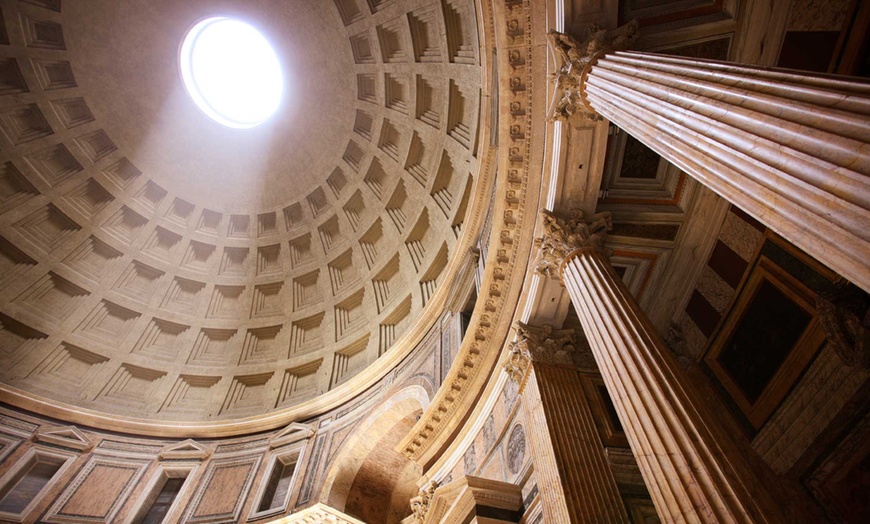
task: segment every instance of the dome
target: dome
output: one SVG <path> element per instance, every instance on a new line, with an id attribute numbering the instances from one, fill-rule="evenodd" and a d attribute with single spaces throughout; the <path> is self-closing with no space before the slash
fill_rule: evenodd
<path id="1" fill-rule="evenodd" d="M 0 219 L 0 333 L 7 362 L 0 378 L 26 405 L 87 413 L 89 417 L 188 425 L 318 412 L 375 382 L 402 358 L 436 320 L 446 294 L 440 287 L 471 246 L 464 235 L 477 173 L 482 74 L 472 2 L 369 2 L 371 9 L 360 11 L 351 2 L 300 2 L 290 10 L 284 0 L 233 1 L 97 0 L 64 3 L 62 11 L 20 4 L 23 39 L 10 41 L 17 58 L 4 58 L 0 126 L 4 133 Z M 273 49 L 282 70 L 283 88 L 276 113 L 256 126 L 224 126 L 200 109 L 183 85 L 184 40 L 190 30 L 211 17 L 235 19 L 258 31 Z"/>

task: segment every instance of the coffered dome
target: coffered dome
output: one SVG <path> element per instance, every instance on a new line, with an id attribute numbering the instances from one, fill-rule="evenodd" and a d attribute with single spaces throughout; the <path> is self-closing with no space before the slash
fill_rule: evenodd
<path id="1" fill-rule="evenodd" d="M 478 167 L 481 72 L 473 1 L 368 0 L 335 2 L 94 0 L 62 3 L 48 0 L 4 4 L 5 33 L 0 36 L 0 348 L 2 382 L 31 407 L 50 404 L 102 416 L 189 422 L 248 418 L 295 409 L 315 410 L 341 400 L 341 388 L 363 388 L 388 370 L 371 366 L 406 351 L 411 343 L 396 343 L 420 337 L 437 316 L 439 286 L 464 254 L 462 240 Z M 276 50 L 286 85 L 277 114 L 252 129 L 231 129 L 213 121 L 198 109 L 183 87 L 178 61 L 180 44 L 191 26 L 210 16 L 233 16 L 258 29 Z"/>

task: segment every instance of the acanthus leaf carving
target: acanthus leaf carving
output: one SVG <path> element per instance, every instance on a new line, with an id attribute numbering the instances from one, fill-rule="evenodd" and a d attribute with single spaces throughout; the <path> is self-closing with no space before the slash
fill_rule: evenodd
<path id="1" fill-rule="evenodd" d="M 573 210 L 568 217 L 564 217 L 547 210 L 541 210 L 540 214 L 542 219 L 544 233 L 542 237 L 535 239 L 535 246 L 540 248 L 542 257 L 536 268 L 538 272 L 551 278 L 559 278 L 564 260 L 575 251 L 584 248 L 592 248 L 604 251 L 604 245 L 608 231 L 612 228 L 611 217 L 609 212 L 595 214 L 586 219 L 583 212 L 579 210 Z"/>
<path id="2" fill-rule="evenodd" d="M 549 121 L 568 121 L 576 118 L 594 122 L 603 119 L 585 102 L 583 93 L 585 77 L 584 73 L 605 53 L 629 47 L 637 40 L 639 25 L 637 20 L 633 20 L 612 31 L 603 30 L 596 25 L 590 26 L 590 36 L 581 43 L 570 35 L 551 30 L 547 36 L 549 46 L 559 62 L 558 70 L 553 74 L 555 86 L 554 96 L 548 114 Z"/>
<path id="3" fill-rule="evenodd" d="M 520 322 L 515 322 L 515 328 L 517 333 L 515 341 L 510 344 L 509 355 L 504 367 L 510 378 L 518 384 L 522 384 L 531 362 L 540 362 L 548 364 L 569 366 L 588 371 L 596 371 L 596 365 L 593 356 L 584 336 L 572 329 L 557 329 L 550 325 L 530 326 Z"/>

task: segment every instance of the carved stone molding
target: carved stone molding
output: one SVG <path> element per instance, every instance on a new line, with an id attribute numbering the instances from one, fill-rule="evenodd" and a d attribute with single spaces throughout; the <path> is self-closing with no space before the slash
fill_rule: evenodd
<path id="1" fill-rule="evenodd" d="M 600 213 L 590 216 L 588 220 L 584 217 L 583 211 L 574 209 L 567 218 L 546 210 L 540 210 L 544 232 L 542 237 L 535 240 L 535 245 L 541 249 L 542 257 L 537 266 L 536 270 L 541 274 L 554 278 L 559 278 L 564 261 L 572 252 L 585 248 L 594 248 L 603 251 L 607 233 L 612 228 L 610 212 Z"/>
<path id="2" fill-rule="evenodd" d="M 635 19 L 618 28 L 609 32 L 594 25 L 590 28 L 590 36 L 581 43 L 572 36 L 551 29 L 547 36 L 548 44 L 559 63 L 558 68 L 553 77 L 556 89 L 548 114 L 549 121 L 566 121 L 577 120 L 598 121 L 603 119 L 585 100 L 583 93 L 583 86 L 588 69 L 603 55 L 614 50 L 627 48 L 637 40 L 639 25 Z"/>
<path id="3" fill-rule="evenodd" d="M 416 522 L 421 524 L 424 522 L 429 510 L 432 499 L 436 490 L 439 486 L 438 482 L 432 480 L 429 485 L 425 490 L 421 490 L 420 495 L 411 499 L 410 504 L 412 512 L 416 520 Z"/>

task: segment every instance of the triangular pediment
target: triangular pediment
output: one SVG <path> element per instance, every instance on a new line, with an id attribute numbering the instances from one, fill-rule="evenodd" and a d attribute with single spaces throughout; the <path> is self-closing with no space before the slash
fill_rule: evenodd
<path id="1" fill-rule="evenodd" d="M 61 426 L 59 427 L 40 428 L 35 434 L 34 439 L 39 442 L 82 451 L 88 451 L 93 445 L 89 437 L 75 426 Z"/>
<path id="2" fill-rule="evenodd" d="M 293 443 L 313 436 L 315 432 L 313 426 L 294 422 L 283 429 L 273 436 L 270 440 L 270 447 L 275 448 Z"/>
<path id="3" fill-rule="evenodd" d="M 160 460 L 201 460 L 207 458 L 210 453 L 206 447 L 199 443 L 191 439 L 173 444 L 168 445 L 162 449 L 159 455 Z"/>

